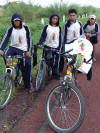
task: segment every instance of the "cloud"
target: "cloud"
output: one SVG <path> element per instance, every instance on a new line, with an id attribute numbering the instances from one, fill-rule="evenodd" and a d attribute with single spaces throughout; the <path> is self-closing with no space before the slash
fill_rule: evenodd
<path id="1" fill-rule="evenodd" d="M 56 3 L 60 3 L 61 1 L 65 3 L 69 3 L 72 4 L 73 3 L 81 5 L 90 5 L 100 8 L 100 0 L 49 0 L 47 3 L 47 0 L 0 0 L 0 5 L 3 5 L 7 3 L 7 2 L 18 1 L 22 1 L 26 3 L 32 2 L 31 3 L 43 6 L 43 7 L 48 6 L 51 4 L 54 4 L 56 1 Z"/>

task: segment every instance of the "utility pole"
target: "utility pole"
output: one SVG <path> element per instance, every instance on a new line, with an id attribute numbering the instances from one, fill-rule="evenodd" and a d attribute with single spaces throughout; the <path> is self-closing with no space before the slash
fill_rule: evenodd
<path id="1" fill-rule="evenodd" d="M 60 14 L 62 18 L 62 4 L 63 0 L 60 0 Z"/>
<path id="2" fill-rule="evenodd" d="M 62 8 L 62 4 L 63 0 L 60 0 L 60 12 Z"/>

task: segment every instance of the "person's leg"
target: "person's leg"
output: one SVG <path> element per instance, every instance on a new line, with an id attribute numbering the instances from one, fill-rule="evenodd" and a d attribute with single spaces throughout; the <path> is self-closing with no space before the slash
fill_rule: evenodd
<path id="1" fill-rule="evenodd" d="M 12 47 L 10 47 L 6 50 L 5 55 L 8 56 L 13 56 L 15 52 L 15 49 Z"/>
<path id="2" fill-rule="evenodd" d="M 96 46 L 97 45 L 93 44 L 93 49 L 94 61 L 96 61 L 95 55 L 96 51 Z"/>
<path id="3" fill-rule="evenodd" d="M 87 80 L 91 80 L 92 78 L 92 66 L 87 75 Z"/>
<path id="4" fill-rule="evenodd" d="M 64 57 L 62 56 L 60 56 L 60 60 L 59 67 L 59 72 L 62 72 L 64 68 Z"/>
<path id="5" fill-rule="evenodd" d="M 22 74 L 23 78 L 25 87 L 26 90 L 30 90 L 32 87 L 33 89 L 32 84 L 32 77 L 31 64 L 31 58 L 25 58 L 25 64 L 22 60 L 21 65 Z"/>
<path id="6" fill-rule="evenodd" d="M 54 77 L 58 78 L 59 80 L 60 76 L 59 69 L 60 57 L 58 54 L 54 53 L 53 61 L 54 59 L 53 63 L 54 61 L 53 69 L 53 73 Z"/>
<path id="7" fill-rule="evenodd" d="M 31 58 L 25 58 L 25 61 L 22 59 L 20 63 L 21 63 L 21 70 L 24 83 L 25 89 L 29 89 L 28 90 L 32 88 L 31 83 L 32 78 L 31 73 Z M 24 53 L 25 52 L 19 49 L 15 48 L 14 52 L 16 53 L 13 53 L 19 55 L 23 56 Z"/>

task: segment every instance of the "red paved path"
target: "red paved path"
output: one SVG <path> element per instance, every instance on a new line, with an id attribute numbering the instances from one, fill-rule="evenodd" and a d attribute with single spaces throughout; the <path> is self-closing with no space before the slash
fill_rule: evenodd
<path id="1" fill-rule="evenodd" d="M 93 66 L 93 77 L 92 81 L 88 81 L 86 80 L 86 76 L 80 74 L 78 77 L 78 82 L 80 83 L 81 89 L 82 92 L 85 98 L 86 106 L 86 114 L 85 119 L 82 125 L 78 131 L 75 133 L 100 133 L 100 45 L 97 45 L 96 57 L 97 61 L 96 62 Z M 55 81 L 52 81 L 45 89 L 45 91 L 41 93 L 39 98 L 35 101 L 34 106 L 28 110 L 28 111 L 23 117 L 17 124 L 14 128 L 12 133 L 38 133 L 39 130 L 41 125 L 45 119 L 45 99 L 47 95 L 49 90 L 50 90 L 51 86 L 55 85 Z M 44 130 L 40 133 L 54 133 L 48 125 L 43 129 Z M 35 105 L 35 109 L 34 107 Z M 99 36 L 100 38 L 100 35 Z"/>
<path id="2" fill-rule="evenodd" d="M 55 85 L 57 81 L 55 80 L 54 80 L 45 88 L 46 89 L 38 94 L 36 94 L 30 95 L 25 93 L 24 91 L 20 93 L 19 94 L 8 106 L 7 109 L 4 110 L 0 112 L 0 117 L 2 120 L 2 124 L 3 124 L 3 120 L 5 113 L 6 115 L 6 122 L 10 121 L 10 120 L 15 122 L 15 124 L 10 133 L 55 133 L 48 125 L 48 123 L 46 126 L 45 123 L 45 103 L 46 97 L 51 87 Z M 78 131 L 75 132 L 78 133 L 100 133 L 100 44 L 97 45 L 96 57 L 97 61 L 94 63 L 93 68 L 93 77 L 92 81 L 87 81 L 85 75 L 79 74 L 78 78 L 78 82 L 81 87 L 81 90 L 83 95 L 85 99 L 86 107 L 86 112 L 85 119 L 82 125 Z M 20 105 L 18 104 L 18 100 L 20 101 Z M 43 129 L 43 124 L 45 125 L 44 128 Z M 100 39 L 100 35 L 99 33 L 99 37 Z M 40 129 L 41 126 L 41 131 Z M 11 112 L 10 110 L 11 108 Z"/>

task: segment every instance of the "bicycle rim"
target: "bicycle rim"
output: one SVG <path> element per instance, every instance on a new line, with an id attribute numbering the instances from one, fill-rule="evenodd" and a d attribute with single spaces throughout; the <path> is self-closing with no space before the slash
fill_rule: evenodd
<path id="1" fill-rule="evenodd" d="M 22 76 L 22 74 L 20 70 L 19 70 L 16 78 L 15 83 L 16 86 L 21 84 L 23 79 Z"/>
<path id="2" fill-rule="evenodd" d="M 0 109 L 2 109 L 6 106 L 10 99 L 12 91 L 12 82 L 11 78 L 9 74 L 5 73 L 4 76 L 3 74 L 1 78 L 0 76 Z"/>
<path id="3" fill-rule="evenodd" d="M 49 122 L 49 123 L 53 129 L 57 132 L 61 132 L 65 133 L 63 132 L 71 133 L 77 130 L 80 126 L 81 125 L 84 118 L 85 108 L 84 100 L 83 97 L 78 89 L 75 89 L 71 88 L 71 92 L 70 96 L 66 101 L 66 103 L 64 100 L 66 95 L 65 93 L 61 93 L 61 87 L 59 84 L 58 86 L 53 89 L 52 89 L 47 98 L 46 106 L 46 110 L 47 118 Z"/>
<path id="4" fill-rule="evenodd" d="M 39 67 L 36 79 L 36 90 L 38 90 L 42 87 L 46 73 L 46 63 L 43 61 L 41 61 Z"/>

